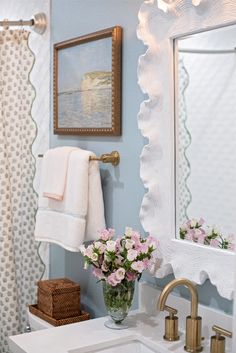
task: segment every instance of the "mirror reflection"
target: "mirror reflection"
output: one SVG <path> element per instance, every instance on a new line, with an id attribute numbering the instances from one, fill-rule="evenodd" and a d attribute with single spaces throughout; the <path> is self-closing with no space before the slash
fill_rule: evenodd
<path id="1" fill-rule="evenodd" d="M 234 248 L 235 221 L 236 179 L 236 59 L 236 25 L 234 25 L 175 39 L 175 48 L 176 68 L 175 72 L 176 90 L 175 139 L 176 143 L 175 147 L 176 203 L 176 237 L 208 246 L 230 250 Z"/>

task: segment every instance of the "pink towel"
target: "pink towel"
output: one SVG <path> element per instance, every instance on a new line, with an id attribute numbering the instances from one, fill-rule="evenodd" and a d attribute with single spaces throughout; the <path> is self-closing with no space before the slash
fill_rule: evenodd
<path id="1" fill-rule="evenodd" d="M 43 159 L 42 172 L 42 186 L 43 196 L 48 198 L 57 200 L 62 201 L 63 199 L 66 183 L 68 164 L 69 157 L 71 152 L 77 148 L 71 147 L 64 146 L 66 147 L 59 147 L 52 149 L 48 150 L 45 154 Z"/>

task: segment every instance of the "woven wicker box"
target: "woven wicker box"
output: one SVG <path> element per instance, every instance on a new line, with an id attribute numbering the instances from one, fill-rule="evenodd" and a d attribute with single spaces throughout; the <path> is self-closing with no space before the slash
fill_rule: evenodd
<path id="1" fill-rule="evenodd" d="M 66 319 L 64 318 L 79 316 L 80 314 L 80 286 L 76 283 L 66 278 L 59 278 L 61 279 L 43 280 L 38 282 L 38 309 L 46 314 L 51 317 L 57 319 Z"/>

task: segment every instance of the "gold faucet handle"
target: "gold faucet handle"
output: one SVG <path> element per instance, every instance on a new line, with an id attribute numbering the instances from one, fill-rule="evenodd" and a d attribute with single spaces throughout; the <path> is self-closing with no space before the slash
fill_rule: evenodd
<path id="1" fill-rule="evenodd" d="M 232 338 L 232 332 L 229 331 L 225 329 L 215 325 L 212 328 L 213 332 L 214 330 L 217 336 L 218 334 L 218 337 L 223 336 L 227 337 Z"/>
<path id="2" fill-rule="evenodd" d="M 170 315 L 165 318 L 165 332 L 164 339 L 168 341 L 175 341 L 179 340 L 178 327 L 178 317 L 175 315 L 177 314 L 177 310 L 169 306 L 165 305 L 164 308 L 164 310 L 168 312 L 169 314 Z"/>
<path id="3" fill-rule="evenodd" d="M 216 335 L 212 336 L 211 339 L 211 353 L 216 353 L 214 352 L 221 353 L 225 353 L 225 338 L 224 336 L 232 338 L 232 332 L 229 331 L 218 326 L 214 325 L 212 328 L 213 331 L 215 331 Z"/>
<path id="4" fill-rule="evenodd" d="M 176 314 L 177 316 L 178 311 L 176 309 L 166 305 L 164 306 L 164 310 L 168 312 L 170 317 L 171 318 L 173 319 Z"/>

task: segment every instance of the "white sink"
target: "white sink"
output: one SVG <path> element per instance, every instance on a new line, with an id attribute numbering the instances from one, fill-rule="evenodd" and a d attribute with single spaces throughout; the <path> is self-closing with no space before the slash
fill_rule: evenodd
<path id="1" fill-rule="evenodd" d="M 154 344 L 145 340 L 141 337 L 135 336 L 128 337 L 121 339 L 117 339 L 107 342 L 100 343 L 96 345 L 91 345 L 86 347 L 70 350 L 69 349 L 68 353 L 126 353 L 167 353 L 166 349 L 159 348 Z"/>

